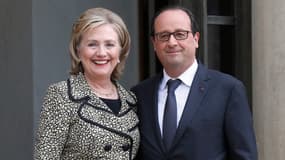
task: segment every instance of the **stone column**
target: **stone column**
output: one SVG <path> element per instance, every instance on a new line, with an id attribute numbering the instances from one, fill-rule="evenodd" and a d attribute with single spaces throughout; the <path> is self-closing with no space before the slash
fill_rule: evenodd
<path id="1" fill-rule="evenodd" d="M 253 58 L 253 113 L 258 145 L 259 155 L 259 160 L 285 160 L 285 82 L 285 15 L 285 0 L 275 0 L 271 1 L 265 0 L 252 0 L 252 22 Z"/>

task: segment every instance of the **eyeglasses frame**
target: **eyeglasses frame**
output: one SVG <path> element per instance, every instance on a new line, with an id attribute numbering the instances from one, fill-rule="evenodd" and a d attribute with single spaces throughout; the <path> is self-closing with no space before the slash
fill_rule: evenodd
<path id="1" fill-rule="evenodd" d="M 186 30 L 177 30 L 179 31 L 169 32 L 159 32 L 154 34 L 156 39 L 159 41 L 164 42 L 169 41 L 169 40 L 172 34 L 173 36 L 176 40 L 184 40 L 188 38 L 189 33 L 192 33 L 192 31 Z M 177 38 L 175 34 L 180 32 L 182 32 L 186 33 L 186 37 L 181 39 Z M 158 38 L 159 35 L 163 33 L 168 33 L 168 38 L 164 40 Z"/>

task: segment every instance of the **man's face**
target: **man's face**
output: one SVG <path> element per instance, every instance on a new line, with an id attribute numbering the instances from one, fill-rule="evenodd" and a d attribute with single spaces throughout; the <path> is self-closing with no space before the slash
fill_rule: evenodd
<path id="1" fill-rule="evenodd" d="M 155 34 L 152 40 L 154 48 L 159 59 L 166 71 L 169 75 L 175 77 L 179 75 L 184 72 L 187 68 L 191 66 L 194 61 L 196 49 L 198 48 L 199 33 L 198 32 L 193 36 L 191 28 L 191 24 L 189 16 L 184 11 L 177 9 L 173 10 L 168 10 L 161 13 L 155 20 L 154 24 L 154 28 Z M 170 33 L 175 33 L 170 35 L 169 39 L 164 41 L 161 39 L 167 39 L 167 35 Z"/>

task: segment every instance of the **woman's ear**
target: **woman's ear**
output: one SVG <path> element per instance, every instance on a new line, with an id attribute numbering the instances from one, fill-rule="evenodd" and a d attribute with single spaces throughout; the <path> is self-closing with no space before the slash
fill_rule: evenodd
<path id="1" fill-rule="evenodd" d="M 79 45 L 77 45 L 75 49 L 75 53 L 77 57 L 79 63 L 80 61 L 81 63 L 80 52 Z"/>

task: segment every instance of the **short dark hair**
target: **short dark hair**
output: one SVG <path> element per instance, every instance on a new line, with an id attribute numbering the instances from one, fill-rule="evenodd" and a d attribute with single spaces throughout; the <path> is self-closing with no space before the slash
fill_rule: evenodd
<path id="1" fill-rule="evenodd" d="M 195 18 L 193 13 L 188 9 L 179 5 L 169 5 L 167 6 L 166 6 L 158 10 L 153 17 L 151 23 L 151 36 L 153 37 L 155 33 L 154 24 L 157 17 L 163 12 L 170 10 L 181 10 L 183 11 L 189 16 L 191 24 L 192 33 L 193 35 L 197 32 L 199 32 L 199 26 Z"/>

